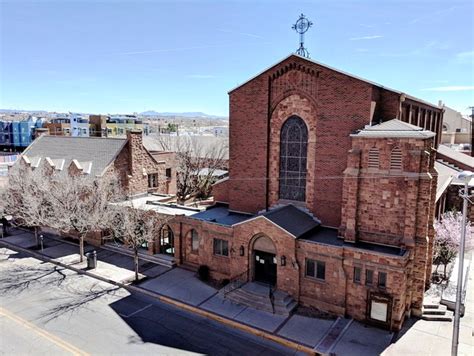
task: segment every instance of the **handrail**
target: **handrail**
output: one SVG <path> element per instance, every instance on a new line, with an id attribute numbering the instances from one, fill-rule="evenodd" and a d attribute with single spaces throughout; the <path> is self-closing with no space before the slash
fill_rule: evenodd
<path id="1" fill-rule="evenodd" d="M 239 288 L 248 281 L 248 275 L 249 269 L 248 267 L 245 271 L 232 278 L 229 282 L 222 290 L 224 297 L 229 293 Z M 241 278 L 244 277 L 246 278 Z"/>
<path id="2" fill-rule="evenodd" d="M 272 308 L 272 313 L 275 314 L 275 310 L 274 297 L 274 288 L 271 283 L 270 285 L 269 283 L 269 297 Z"/>

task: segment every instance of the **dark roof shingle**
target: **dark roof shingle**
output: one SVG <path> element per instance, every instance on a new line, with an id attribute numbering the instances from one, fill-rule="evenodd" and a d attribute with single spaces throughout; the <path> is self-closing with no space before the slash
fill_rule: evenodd
<path id="1" fill-rule="evenodd" d="M 298 238 L 309 231 L 319 226 L 320 222 L 309 214 L 296 207 L 290 204 L 282 207 L 271 210 L 264 213 L 262 215 L 274 223 Z"/>
<path id="2" fill-rule="evenodd" d="M 69 166 L 74 159 L 81 163 L 84 168 L 90 168 L 90 176 L 101 175 L 109 164 L 115 159 L 127 142 L 126 139 L 109 138 L 87 137 L 51 136 L 45 135 L 36 139 L 22 154 L 32 161 L 38 161 L 39 158 L 44 159 L 48 157 L 54 161 L 59 160 L 64 160 L 63 171 L 67 170 Z"/>

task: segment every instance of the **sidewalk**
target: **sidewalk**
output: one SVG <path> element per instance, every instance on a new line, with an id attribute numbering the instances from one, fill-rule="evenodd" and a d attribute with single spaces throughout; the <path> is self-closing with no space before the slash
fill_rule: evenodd
<path id="1" fill-rule="evenodd" d="M 158 296 L 163 296 L 201 311 L 210 317 L 225 323 L 241 324 L 244 330 L 263 336 L 263 332 L 284 342 L 286 340 L 303 346 L 303 349 L 310 350 L 314 353 L 325 354 L 378 355 L 390 345 L 393 333 L 373 327 L 369 327 L 349 319 L 339 318 L 331 320 L 315 318 L 294 314 L 287 317 L 258 310 L 232 302 L 221 295 L 218 290 L 199 280 L 193 272 L 178 267 L 170 268 L 145 261 L 140 261 L 140 277 L 143 281 L 133 286 L 145 292 L 150 292 Z M 17 230 L 11 232 L 11 236 L 0 240 L 39 253 L 53 261 L 59 262 L 77 269 L 86 270 L 86 261 L 79 263 L 78 246 L 72 243 L 52 237 L 44 237 L 44 251 L 35 250 L 34 236 L 31 232 Z M 134 279 L 133 260 L 131 256 L 100 248 L 86 246 L 86 252 L 93 249 L 97 251 L 98 263 L 96 269 L 86 271 L 90 274 L 118 283 L 129 285 Z"/>
<path id="2" fill-rule="evenodd" d="M 438 355 L 442 356 L 451 354 L 451 345 L 453 329 L 453 322 L 449 322 L 418 320 L 411 320 L 408 321 L 404 327 L 400 332 L 397 341 L 384 351 L 383 355 L 387 356 L 402 355 Z M 472 261 L 474 253 L 471 257 L 470 271 L 468 277 L 465 305 L 465 315 L 460 320 L 460 329 L 458 355 L 474 356 L 474 269 Z"/>

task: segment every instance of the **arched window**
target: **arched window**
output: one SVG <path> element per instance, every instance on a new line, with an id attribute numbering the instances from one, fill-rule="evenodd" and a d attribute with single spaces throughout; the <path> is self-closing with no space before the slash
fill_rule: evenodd
<path id="1" fill-rule="evenodd" d="M 194 229 L 192 229 L 190 234 L 191 238 L 191 250 L 194 252 L 198 251 L 199 247 L 199 237 L 197 231 Z"/>
<path id="2" fill-rule="evenodd" d="M 279 195 L 280 199 L 285 199 L 297 201 L 305 201 L 306 180 L 307 170 L 306 171 L 307 158 L 308 131 L 306 125 L 302 119 L 297 116 L 290 116 L 283 125 L 281 130 L 280 145 L 280 160 Z"/>
<path id="3" fill-rule="evenodd" d="M 368 155 L 368 168 L 379 168 L 379 149 L 375 147 L 374 147 L 370 149 Z"/>
<path id="4" fill-rule="evenodd" d="M 391 152 L 390 163 L 390 170 L 402 170 L 402 152 L 400 148 L 398 147 L 394 147 Z"/>
<path id="5" fill-rule="evenodd" d="M 169 226 L 170 225 L 166 225 L 161 229 L 160 236 L 160 253 L 169 255 L 174 256 L 174 234 L 172 230 Z"/>

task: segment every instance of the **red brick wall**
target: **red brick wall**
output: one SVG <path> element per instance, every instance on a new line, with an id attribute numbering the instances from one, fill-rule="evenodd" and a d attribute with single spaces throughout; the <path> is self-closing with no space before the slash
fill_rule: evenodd
<path id="1" fill-rule="evenodd" d="M 142 139 L 142 132 L 137 130 L 127 131 L 127 136 L 128 142 L 108 169 L 108 172 L 116 172 L 124 183 L 127 193 L 132 195 L 145 194 L 149 192 L 167 193 L 169 191 L 168 182 L 165 174 L 166 164 L 159 164 L 145 148 Z M 148 174 L 158 173 L 158 188 L 148 188 Z"/>
<path id="2" fill-rule="evenodd" d="M 229 202 L 229 190 L 230 182 L 228 178 L 225 178 L 221 180 L 212 185 L 212 194 L 214 198 L 214 201 L 219 202 Z"/>
<path id="3" fill-rule="evenodd" d="M 297 240 L 297 257 L 299 268 L 300 290 L 299 300 L 301 304 L 310 306 L 342 316 L 345 315 L 345 306 L 346 292 L 345 288 L 346 280 L 343 268 L 343 249 L 339 247 L 335 247 L 327 245 L 323 245 L 302 240 Z M 325 263 L 325 280 L 323 281 L 306 276 L 305 269 L 306 259 L 310 259 L 320 261 Z"/>
<path id="4" fill-rule="evenodd" d="M 266 207 L 267 142 L 269 107 L 272 111 L 271 118 L 272 157 L 279 157 L 278 133 L 285 116 L 291 113 L 299 114 L 308 123 L 309 131 L 313 134 L 311 146 L 315 149 L 308 155 L 315 155 L 314 165 L 308 173 L 311 180 L 307 203 L 310 210 L 327 225 L 338 226 L 340 222 L 340 212 L 342 192 L 342 173 L 346 165 L 346 155 L 350 145 L 349 134 L 369 123 L 372 92 L 369 84 L 297 57 L 291 57 L 234 91 L 230 93 L 230 208 L 239 211 L 256 212 Z M 277 162 L 270 157 L 272 164 L 269 178 L 271 182 L 278 181 Z M 272 184 L 270 202 L 275 202 L 277 184 Z"/>
<path id="5" fill-rule="evenodd" d="M 265 208 L 266 206 L 267 132 L 268 104 L 268 77 L 261 75 L 230 94 L 229 125 L 230 129 L 229 142 L 229 170 L 230 178 L 229 203 L 232 210 L 247 212 L 256 212 Z"/>

